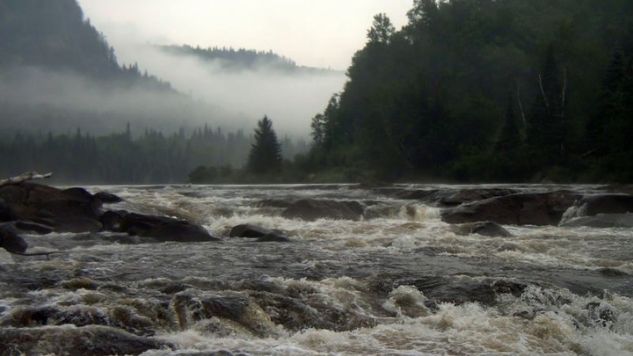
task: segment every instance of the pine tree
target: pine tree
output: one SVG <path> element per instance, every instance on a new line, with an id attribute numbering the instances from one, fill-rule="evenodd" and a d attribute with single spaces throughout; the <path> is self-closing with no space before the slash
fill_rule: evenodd
<path id="1" fill-rule="evenodd" d="M 515 150 L 521 143 L 521 135 L 517 123 L 514 101 L 514 95 L 510 93 L 506 111 L 505 120 L 503 126 L 495 144 L 495 153 L 503 153 Z"/>
<path id="2" fill-rule="evenodd" d="M 266 115 L 262 120 L 259 121 L 255 130 L 255 142 L 252 146 L 249 156 L 248 171 L 254 174 L 263 174 L 276 173 L 281 171 L 282 161 L 281 148 L 274 130 L 273 131 L 272 122 Z"/>

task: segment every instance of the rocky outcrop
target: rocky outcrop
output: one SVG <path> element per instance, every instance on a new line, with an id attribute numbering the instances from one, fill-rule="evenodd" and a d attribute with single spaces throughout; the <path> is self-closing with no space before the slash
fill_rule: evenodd
<path id="1" fill-rule="evenodd" d="M 484 222 L 479 222 L 463 224 L 459 225 L 455 225 L 451 227 L 452 231 L 458 235 L 469 235 L 476 234 L 489 237 L 512 237 L 511 233 L 497 223 L 488 221 Z"/>
<path id="2" fill-rule="evenodd" d="M 168 344 L 154 339 L 138 336 L 113 328 L 105 326 L 92 326 L 78 327 L 69 325 L 56 327 L 17 328 L 0 328 L 0 343 L 3 355 L 16 355 L 20 354 L 37 355 L 53 354 L 58 355 L 122 355 L 126 354 L 135 355 L 151 350 L 170 348 Z"/>
<path id="3" fill-rule="evenodd" d="M 566 191 L 557 191 L 545 193 L 523 193 L 497 197 L 462 205 L 458 207 L 446 209 L 442 212 L 442 219 L 446 222 L 455 224 L 484 221 L 490 221 L 504 225 L 533 225 L 542 226 L 559 224 L 563 215 L 574 203 L 579 197 L 577 193 Z"/>
<path id="4" fill-rule="evenodd" d="M 123 199 L 118 196 L 111 193 L 105 192 L 99 192 L 94 195 L 94 198 L 101 202 L 103 204 L 114 204 L 119 203 L 124 201 Z"/>
<path id="5" fill-rule="evenodd" d="M 623 194 L 596 194 L 594 195 L 587 195 L 576 201 L 573 208 L 575 217 L 594 216 L 601 214 L 622 214 L 633 213 L 633 195 Z"/>
<path id="6" fill-rule="evenodd" d="M 361 204 L 355 201 L 342 201 L 326 200 L 304 199 L 296 202 L 289 206 L 283 213 L 283 217 L 290 219 L 299 219 L 307 221 L 315 221 L 319 219 L 348 220 L 352 220 L 356 221 L 361 219 L 363 214 L 364 208 Z"/>
<path id="7" fill-rule="evenodd" d="M 259 226 L 248 224 L 244 224 L 242 225 L 238 225 L 232 228 L 229 234 L 230 237 L 245 238 L 257 239 L 258 242 L 290 242 L 290 239 L 282 234 L 283 233 L 279 231 L 275 231 L 263 228 Z"/>
<path id="8" fill-rule="evenodd" d="M 633 228 L 633 214 L 599 214 L 595 216 L 587 216 L 570 219 L 562 223 L 561 226 L 568 227 L 582 227 L 605 228 Z"/>
<path id="9" fill-rule="evenodd" d="M 6 250 L 11 253 L 18 254 L 24 254 L 28 248 L 28 244 L 19 235 L 17 230 L 13 224 L 2 224 L 0 227 L 0 248 L 4 248 Z"/>
<path id="10" fill-rule="evenodd" d="M 169 241 L 178 242 L 200 242 L 217 241 L 220 240 L 210 235 L 208 231 L 202 227 L 185 221 L 167 217 L 143 215 L 121 211 L 108 211 L 102 215 L 101 220 L 105 230 L 116 232 L 124 232 L 132 236 L 150 237 L 160 242 L 165 242 Z"/>
<path id="11" fill-rule="evenodd" d="M 4 202 L 5 208 L 0 210 L 4 210 L 5 221 L 11 221 L 15 220 L 30 221 L 50 226 L 57 232 L 75 232 L 100 231 L 102 226 L 99 220 L 101 202 L 84 189 L 80 188 L 73 188 L 64 190 L 48 186 L 31 183 L 8 184 L 0 187 L 0 198 Z"/>

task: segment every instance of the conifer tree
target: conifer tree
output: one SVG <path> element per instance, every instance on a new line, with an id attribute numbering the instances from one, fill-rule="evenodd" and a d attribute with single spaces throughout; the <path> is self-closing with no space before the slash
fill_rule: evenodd
<path id="1" fill-rule="evenodd" d="M 281 148 L 274 130 L 273 131 L 272 122 L 266 115 L 262 120 L 259 121 L 255 130 L 255 142 L 252 146 L 249 157 L 248 166 L 249 173 L 257 174 L 267 174 L 280 172 L 282 164 Z"/>

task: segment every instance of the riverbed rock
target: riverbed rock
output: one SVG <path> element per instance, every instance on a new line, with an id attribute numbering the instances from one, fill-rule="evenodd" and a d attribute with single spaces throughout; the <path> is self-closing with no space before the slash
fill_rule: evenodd
<path id="1" fill-rule="evenodd" d="M 500 197 L 519 193 L 518 191 L 510 189 L 494 188 L 484 188 L 480 189 L 462 189 L 455 192 L 447 191 L 449 192 L 441 192 L 438 196 L 438 202 L 440 206 L 445 206 L 447 207 L 456 206 L 467 203 L 484 200 L 496 197 Z"/>
<path id="2" fill-rule="evenodd" d="M 283 217 L 290 219 L 299 219 L 307 221 L 315 221 L 319 219 L 348 220 L 352 220 L 356 221 L 360 220 L 363 214 L 364 208 L 361 204 L 355 201 L 342 201 L 326 200 L 302 199 L 289 206 L 282 214 Z"/>
<path id="3" fill-rule="evenodd" d="M 105 230 L 115 232 L 124 232 L 133 236 L 150 237 L 160 242 L 165 242 L 169 241 L 178 242 L 199 242 L 218 241 L 220 240 L 210 235 L 208 231 L 201 226 L 190 223 L 186 221 L 167 217 L 144 215 L 122 211 L 108 211 L 102 215 L 101 220 Z"/>
<path id="4" fill-rule="evenodd" d="M 43 355 L 47 354 L 64 355 L 122 355 L 126 354 L 135 355 L 151 350 L 172 348 L 169 344 L 150 338 L 137 336 L 112 327 L 102 326 L 93 326 L 77 327 L 69 325 L 54 327 L 18 328 L 0 328 L 0 343 L 3 347 L 2 355 L 16 355 L 20 354 L 31 355 Z"/>
<path id="5" fill-rule="evenodd" d="M 523 193 L 497 197 L 462 205 L 458 207 L 446 209 L 441 213 L 443 221 L 454 224 L 484 221 L 490 221 L 504 225 L 533 225 L 542 226 L 559 224 L 563 215 L 574 203 L 579 196 L 577 193 L 569 191 L 558 191 L 545 193 Z"/>
<path id="6" fill-rule="evenodd" d="M 584 196 L 575 203 L 574 207 L 576 211 L 576 217 L 587 216 L 595 216 L 601 214 L 622 214 L 633 213 L 633 195 L 623 194 L 597 194 L 593 195 Z"/>
<path id="7" fill-rule="evenodd" d="M 452 231 L 459 235 L 467 235 L 476 234 L 489 237 L 512 237 L 512 234 L 500 225 L 493 222 L 487 221 L 485 222 L 479 222 L 463 224 L 459 225 L 455 225 L 451 227 Z"/>
<path id="8" fill-rule="evenodd" d="M 243 225 L 238 225 L 232 228 L 229 234 L 230 237 L 256 238 L 264 237 L 269 234 L 273 233 L 272 230 L 266 229 L 262 227 L 250 224 L 241 224 Z"/>
<path id="9" fill-rule="evenodd" d="M 94 198 L 100 201 L 101 203 L 106 204 L 114 204 L 119 203 L 124 201 L 123 199 L 116 195 L 111 193 L 105 192 L 99 192 L 94 195 Z"/>
<path id="10" fill-rule="evenodd" d="M 475 302 L 487 306 L 495 306 L 498 295 L 510 294 L 518 298 L 527 287 L 527 285 L 509 280 L 480 280 L 469 278 L 447 278 L 435 276 L 431 276 L 424 278 L 411 281 L 401 281 L 396 283 L 396 286 L 401 285 L 410 285 L 414 286 L 433 302 L 438 303 L 453 303 L 458 305 Z"/>
<path id="11" fill-rule="evenodd" d="M 51 226 L 58 232 L 98 231 L 100 227 L 98 216 L 100 211 L 101 203 L 83 188 L 72 188 L 64 190 L 48 186 L 26 182 L 18 184 L 11 184 L 0 187 L 0 197 L 10 209 L 12 216 L 12 220 L 32 221 L 38 223 Z"/>
<path id="12" fill-rule="evenodd" d="M 21 254 L 25 253 L 28 248 L 28 245 L 24 239 L 20 237 L 17 230 L 12 224 L 8 223 L 0 225 L 0 247 L 6 250 L 11 253 Z"/>
<path id="13" fill-rule="evenodd" d="M 570 219 L 562 223 L 561 226 L 566 227 L 581 227 L 604 228 L 633 228 L 633 214 L 599 214 L 595 216 L 587 216 Z"/>

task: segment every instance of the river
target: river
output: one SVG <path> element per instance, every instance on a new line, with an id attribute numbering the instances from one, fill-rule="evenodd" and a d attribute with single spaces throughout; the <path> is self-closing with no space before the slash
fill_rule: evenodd
<path id="1" fill-rule="evenodd" d="M 34 250 L 61 252 L 50 257 L 12 257 L 0 251 L 0 327 L 23 334 L 44 327 L 63 335 L 78 328 L 98 325 L 169 345 L 144 351 L 144 355 L 208 355 L 214 352 L 254 355 L 370 355 L 489 355 L 494 354 L 633 355 L 633 229 L 615 228 L 505 226 L 513 237 L 462 236 L 440 218 L 440 208 L 427 203 L 390 197 L 377 190 L 348 185 L 286 185 L 282 186 L 128 186 L 88 187 L 92 191 L 107 190 L 127 200 L 111 208 L 181 217 L 200 224 L 219 237 L 227 236 L 232 226 L 247 223 L 280 230 L 291 239 L 291 243 L 269 243 L 237 238 L 224 238 L 222 242 L 146 244 L 112 234 L 82 234 L 24 235 Z M 283 203 L 301 198 L 357 201 L 365 207 L 365 218 L 358 221 L 321 219 L 311 222 L 282 218 Z M 73 355 L 72 349 L 51 345 L 61 339 L 41 337 L 27 350 L 17 344 L 5 347 L 1 354 L 35 353 L 59 349 Z M 567 189 L 588 192 L 601 190 L 596 186 L 525 186 L 511 188 L 528 191 Z M 457 190 L 474 187 L 411 185 L 407 189 Z"/>

